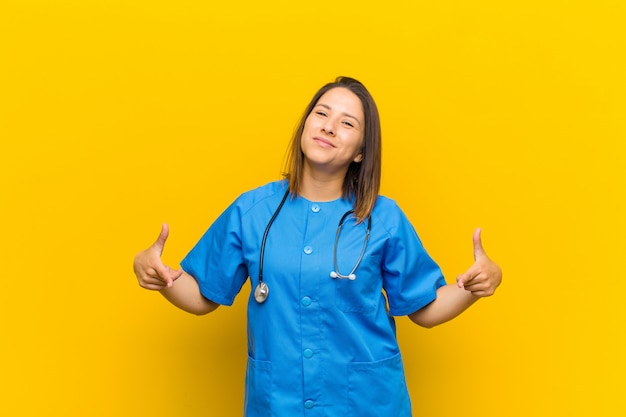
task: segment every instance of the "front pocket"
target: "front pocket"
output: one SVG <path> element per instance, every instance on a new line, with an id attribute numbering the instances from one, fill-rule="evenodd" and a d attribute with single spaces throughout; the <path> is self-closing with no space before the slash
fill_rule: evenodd
<path id="1" fill-rule="evenodd" d="M 249 357 L 248 358 L 246 373 L 246 387 L 244 405 L 245 417 L 266 417 L 271 415 L 271 379 L 272 369 L 271 362 L 267 361 L 259 361 Z"/>
<path id="2" fill-rule="evenodd" d="M 401 355 L 398 354 L 382 361 L 350 363 L 348 367 L 348 415 L 363 417 L 411 417 L 411 406 L 406 383 Z"/>

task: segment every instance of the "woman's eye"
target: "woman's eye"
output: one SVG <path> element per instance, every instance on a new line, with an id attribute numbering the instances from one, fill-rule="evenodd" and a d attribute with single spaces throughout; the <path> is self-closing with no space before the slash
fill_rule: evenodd
<path id="1" fill-rule="evenodd" d="M 316 111 L 316 114 L 322 116 L 326 116 L 326 113 L 322 111 Z"/>
<path id="2" fill-rule="evenodd" d="M 352 123 L 348 121 L 344 121 L 343 123 L 348 126 L 350 127 L 354 127 L 353 123 Z"/>

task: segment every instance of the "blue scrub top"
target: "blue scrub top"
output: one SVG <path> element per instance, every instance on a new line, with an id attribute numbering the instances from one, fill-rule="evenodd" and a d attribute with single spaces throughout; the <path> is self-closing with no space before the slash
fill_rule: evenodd
<path id="1" fill-rule="evenodd" d="M 183 269 L 197 280 L 203 296 L 217 303 L 230 306 L 249 276 L 251 282 L 248 305 L 248 361 L 246 374 L 245 417 L 340 416 L 378 417 L 382 416 L 411 417 L 411 409 L 393 317 L 413 313 L 434 300 L 437 288 L 446 284 L 441 270 L 426 252 L 409 221 L 393 200 L 379 196 L 372 212 L 371 234 L 364 257 L 357 269 L 355 280 L 330 278 L 330 272 L 334 270 L 333 251 L 338 224 L 344 213 L 352 208 L 352 202 L 344 199 L 318 203 L 299 197 L 287 199 L 271 228 L 266 241 L 263 277 L 270 290 L 268 299 L 262 305 L 256 302 L 252 293 L 258 282 L 260 248 L 264 231 L 287 189 L 286 181 L 277 181 L 243 194 L 223 212 L 181 263 Z M 337 250 L 338 271 L 347 275 L 357 262 L 365 239 L 367 222 L 357 223 L 352 215 L 344 222 Z"/>

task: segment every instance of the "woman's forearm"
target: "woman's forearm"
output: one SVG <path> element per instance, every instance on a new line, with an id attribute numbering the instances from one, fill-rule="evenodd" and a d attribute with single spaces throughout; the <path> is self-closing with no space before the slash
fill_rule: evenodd
<path id="1" fill-rule="evenodd" d="M 409 315 L 410 319 L 418 325 L 429 328 L 446 322 L 454 318 L 463 312 L 480 298 L 492 296 L 502 280 L 502 269 L 488 257 L 483 248 L 481 238 L 481 229 L 479 228 L 474 231 L 473 237 L 474 255 L 475 262 L 466 272 L 458 276 L 455 284 L 449 284 L 441 287 L 437 290 L 436 299 L 425 307 Z"/>
<path id="2" fill-rule="evenodd" d="M 207 314 L 215 310 L 220 305 L 209 300 L 202 295 L 195 279 L 191 276 L 183 272 L 181 276 L 175 281 L 172 286 L 163 288 L 160 292 L 168 301 L 177 307 L 187 312 L 198 315 L 202 315 Z"/>
<path id="3" fill-rule="evenodd" d="M 437 291 L 437 298 L 432 302 L 423 308 L 409 315 L 410 320 L 423 327 L 430 328 L 448 321 L 454 318 L 463 312 L 480 298 L 469 291 L 454 284 L 450 284 L 440 287 Z"/>

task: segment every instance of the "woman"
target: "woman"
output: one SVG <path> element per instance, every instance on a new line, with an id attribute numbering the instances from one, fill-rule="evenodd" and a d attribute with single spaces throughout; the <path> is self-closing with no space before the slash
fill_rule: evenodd
<path id="1" fill-rule="evenodd" d="M 475 263 L 452 284 L 447 285 L 439 267 L 426 252 L 410 223 L 394 201 L 378 195 L 381 169 L 381 139 L 379 115 L 371 95 L 360 82 L 345 76 L 321 88 L 308 105 L 293 139 L 285 178 L 240 195 L 219 217 L 181 263 L 182 269 L 176 270 L 162 264 L 160 256 L 169 233 L 166 225 L 154 245 L 135 256 L 134 268 L 141 287 L 160 291 L 171 303 L 193 314 L 207 314 L 223 304 L 230 305 L 249 276 L 251 284 L 248 306 L 248 353 L 245 405 L 245 416 L 293 416 L 306 414 L 329 416 L 411 416 L 411 408 L 395 331 L 394 316 L 408 315 L 418 326 L 431 327 L 454 318 L 481 297 L 492 295 L 501 280 L 501 269 L 484 254 L 478 229 L 474 234 Z"/>

